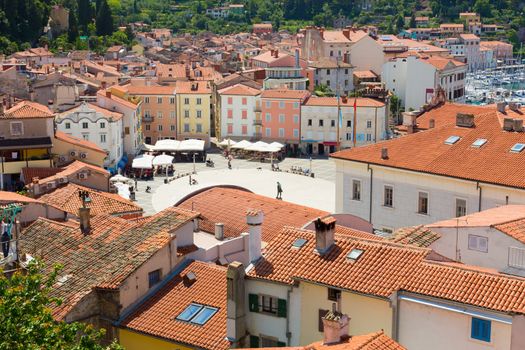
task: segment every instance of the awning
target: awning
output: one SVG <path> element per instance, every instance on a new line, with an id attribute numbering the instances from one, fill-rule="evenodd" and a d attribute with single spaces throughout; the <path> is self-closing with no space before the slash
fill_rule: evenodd
<path id="1" fill-rule="evenodd" d="M 162 166 L 167 165 L 171 165 L 173 162 L 174 157 L 169 155 L 163 154 L 162 155 L 156 156 L 153 160 L 152 164 L 154 165 L 158 165 Z"/>
<path id="2" fill-rule="evenodd" d="M 301 140 L 301 142 L 308 143 L 319 143 L 319 140 L 316 140 L 308 139 L 306 140 Z"/>
<path id="3" fill-rule="evenodd" d="M 337 142 L 330 142 L 326 141 L 322 143 L 326 146 L 337 146 Z"/>
<path id="4" fill-rule="evenodd" d="M 5 149 L 20 148 L 24 149 L 39 148 L 48 148 L 53 146 L 52 141 L 50 137 L 41 137 L 37 138 L 28 138 L 12 139 L 8 139 L 0 140 L 0 149 Z"/>
<path id="5" fill-rule="evenodd" d="M 179 147 L 178 146 L 178 151 L 183 152 L 188 152 L 192 151 L 203 152 L 204 150 L 205 145 L 205 141 L 196 139 L 189 139 L 187 140 L 181 141 Z"/>
<path id="6" fill-rule="evenodd" d="M 153 165 L 152 166 L 152 162 L 154 158 L 152 155 L 142 154 L 144 155 L 140 155 L 133 159 L 132 166 L 132 168 L 141 169 L 152 169 Z"/>

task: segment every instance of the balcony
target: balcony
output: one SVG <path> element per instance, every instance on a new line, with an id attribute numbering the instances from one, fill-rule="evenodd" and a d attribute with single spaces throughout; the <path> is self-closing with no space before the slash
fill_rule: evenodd
<path id="1" fill-rule="evenodd" d="M 261 106 L 260 104 L 256 104 L 254 107 L 254 112 L 261 112 Z"/>
<path id="2" fill-rule="evenodd" d="M 154 121 L 154 117 L 150 115 L 147 115 L 143 116 L 143 122 L 148 123 L 152 123 Z"/>
<path id="3" fill-rule="evenodd" d="M 253 121 L 253 125 L 256 126 L 262 126 L 262 119 L 256 119 Z"/>
<path id="4" fill-rule="evenodd" d="M 253 137 L 254 137 L 255 140 L 260 140 L 262 137 L 262 133 L 260 132 L 255 132 Z"/>

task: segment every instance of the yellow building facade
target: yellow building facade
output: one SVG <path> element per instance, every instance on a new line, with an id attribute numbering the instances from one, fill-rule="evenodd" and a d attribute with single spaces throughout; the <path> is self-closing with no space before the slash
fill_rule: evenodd
<path id="1" fill-rule="evenodd" d="M 139 333 L 125 329 L 119 329 L 119 343 L 127 350 L 144 350 L 148 349 L 163 350 L 190 350 L 194 348 L 190 347 L 165 340 L 155 337 Z"/>
<path id="2" fill-rule="evenodd" d="M 192 139 L 192 138 L 204 140 L 207 148 L 209 145 L 211 126 L 211 91 L 208 83 L 204 81 L 194 82 L 183 82 L 177 82 L 176 97 L 177 95 L 177 122 L 178 136 L 179 140 Z"/>

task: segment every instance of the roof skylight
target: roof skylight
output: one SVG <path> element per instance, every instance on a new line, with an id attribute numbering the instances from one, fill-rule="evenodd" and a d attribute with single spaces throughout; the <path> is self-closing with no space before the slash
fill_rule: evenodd
<path id="1" fill-rule="evenodd" d="M 354 249 L 347 254 L 347 259 L 354 261 L 355 261 L 362 255 L 364 251 L 361 249 L 354 248 Z"/>
<path id="2" fill-rule="evenodd" d="M 176 318 L 177 320 L 192 323 L 198 325 L 203 325 L 219 310 L 216 308 L 195 303 L 191 303 L 188 307 L 181 312 Z"/>
<path id="3" fill-rule="evenodd" d="M 303 238 L 298 238 L 293 242 L 292 247 L 295 248 L 302 248 L 307 242 L 307 240 Z"/>
<path id="4" fill-rule="evenodd" d="M 479 138 L 473 142 L 471 146 L 475 148 L 481 148 L 487 141 L 487 139 Z"/>
<path id="5" fill-rule="evenodd" d="M 454 144 L 461 139 L 460 138 L 459 136 L 451 136 L 449 137 L 445 140 L 445 144 L 449 145 L 453 145 Z"/>
<path id="6" fill-rule="evenodd" d="M 518 153 L 519 153 L 525 149 L 525 144 L 521 143 L 517 143 L 511 148 L 511 152 Z"/>

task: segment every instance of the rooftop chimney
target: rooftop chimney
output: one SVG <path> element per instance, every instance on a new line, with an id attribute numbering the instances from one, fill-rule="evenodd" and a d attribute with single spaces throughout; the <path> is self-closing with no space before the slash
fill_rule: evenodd
<path id="1" fill-rule="evenodd" d="M 499 102 L 495 105 L 497 106 L 497 111 L 501 113 L 505 113 L 506 102 Z"/>
<path id="2" fill-rule="evenodd" d="M 435 119 L 430 119 L 429 122 L 429 129 L 431 129 L 435 127 Z"/>
<path id="3" fill-rule="evenodd" d="M 349 338 L 349 317 L 336 311 L 330 311 L 322 318 L 324 333 L 323 345 L 335 344 L 345 340 Z"/>
<path id="4" fill-rule="evenodd" d="M 246 334 L 245 323 L 245 283 L 244 285 L 245 272 L 243 264 L 239 262 L 233 262 L 228 265 L 226 277 L 227 279 L 227 338 L 232 344 L 232 348 L 242 347 L 242 341 Z"/>
<path id="5" fill-rule="evenodd" d="M 90 232 L 90 208 L 89 208 L 81 207 L 83 208 L 79 208 L 79 215 L 80 227 L 81 231 L 84 235 L 88 235 Z"/>
<path id="6" fill-rule="evenodd" d="M 342 34 L 348 39 L 350 39 L 350 29 L 348 28 L 346 28 L 342 30 Z"/>
<path id="7" fill-rule="evenodd" d="M 111 99 L 112 94 L 111 91 L 112 90 L 106 90 L 106 97 L 110 99 Z"/>
<path id="8" fill-rule="evenodd" d="M 336 219 L 330 216 L 323 218 L 319 218 L 315 221 L 316 245 L 316 252 L 322 255 L 328 251 L 334 243 L 334 238 Z"/>
<path id="9" fill-rule="evenodd" d="M 216 223 L 215 226 L 215 238 L 222 241 L 224 238 L 224 224 L 222 223 Z"/>
<path id="10" fill-rule="evenodd" d="M 512 118 L 504 118 L 503 123 L 503 130 L 507 131 L 511 131 L 513 130 L 514 122 Z"/>
<path id="11" fill-rule="evenodd" d="M 520 107 L 521 107 L 518 103 L 514 102 L 510 102 L 509 105 L 509 109 L 516 112 L 519 111 Z"/>
<path id="12" fill-rule="evenodd" d="M 381 159 L 386 160 L 389 158 L 388 155 L 388 148 L 384 147 L 382 147 L 381 152 Z"/>
<path id="13" fill-rule="evenodd" d="M 261 243 L 262 225 L 264 218 L 264 213 L 260 210 L 252 209 L 248 209 L 246 215 L 246 221 L 249 228 L 249 261 L 252 263 L 258 260 L 261 256 Z"/>
<path id="14" fill-rule="evenodd" d="M 470 128 L 474 126 L 474 116 L 473 114 L 469 114 L 457 113 L 456 118 L 456 126 L 461 127 L 466 127 Z"/>
<path id="15" fill-rule="evenodd" d="M 279 50 L 277 49 L 275 50 L 274 51 L 274 57 L 277 58 L 278 58 Z"/>
<path id="16" fill-rule="evenodd" d="M 523 130 L 523 119 L 514 119 L 513 122 L 513 130 L 516 132 L 522 132 Z"/>

